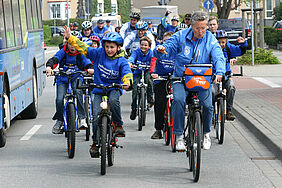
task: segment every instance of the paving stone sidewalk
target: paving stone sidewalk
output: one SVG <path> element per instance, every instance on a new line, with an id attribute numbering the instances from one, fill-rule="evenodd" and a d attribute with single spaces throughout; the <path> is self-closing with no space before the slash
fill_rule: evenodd
<path id="1" fill-rule="evenodd" d="M 281 162 L 282 160 L 282 88 L 268 88 L 261 86 L 261 89 L 253 89 L 237 90 L 236 93 L 234 103 L 234 113 L 238 119 L 244 123 L 248 129 L 258 137 L 263 144 L 268 147 Z M 243 67 L 244 72 L 244 76 L 246 79 L 257 76 L 266 77 L 268 76 L 280 78 L 282 77 L 282 64 L 277 65 L 270 65 L 248 66 Z M 282 62 L 282 51 L 275 51 L 274 55 Z M 234 67 L 234 68 L 236 72 L 236 67 Z M 250 85 L 253 83 L 249 82 Z M 253 86 L 248 86 L 251 88 Z"/>

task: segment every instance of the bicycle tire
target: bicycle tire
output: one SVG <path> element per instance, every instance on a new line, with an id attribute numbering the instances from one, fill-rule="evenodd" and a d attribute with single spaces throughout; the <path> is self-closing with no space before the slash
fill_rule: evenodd
<path id="1" fill-rule="evenodd" d="M 105 175 L 106 173 L 106 150 L 107 144 L 106 146 L 107 137 L 106 139 L 107 133 L 107 118 L 106 116 L 102 116 L 101 127 L 100 126 L 101 130 L 100 134 L 101 144 L 101 175 Z"/>
<path id="2" fill-rule="evenodd" d="M 86 122 L 87 126 L 86 131 L 86 141 L 89 141 L 90 133 L 90 125 L 91 127 L 90 123 L 90 119 L 89 104 L 89 97 L 85 97 L 84 107 L 86 116 Z"/>
<path id="3" fill-rule="evenodd" d="M 201 129 L 201 117 L 200 112 L 195 112 L 194 115 L 193 128 L 194 126 L 194 142 L 192 148 L 192 152 L 193 158 L 192 163 L 193 161 L 193 170 L 192 168 L 193 174 L 193 178 L 194 182 L 198 182 L 200 174 L 201 158 L 201 142 L 202 138 Z"/>
<path id="4" fill-rule="evenodd" d="M 173 127 L 170 127 L 171 133 L 171 148 L 172 152 L 176 152 L 176 147 L 175 134 L 173 134 Z"/>
<path id="5" fill-rule="evenodd" d="M 140 89 L 139 99 L 138 110 L 138 131 L 142 131 L 143 122 L 144 118 L 143 119 L 145 107 L 144 105 L 145 95 L 144 97 L 145 91 L 143 87 L 141 88 Z"/>
<path id="6" fill-rule="evenodd" d="M 186 141 L 186 155 L 188 159 L 189 168 L 188 168 L 190 172 L 193 170 L 193 166 L 194 156 L 192 154 L 192 148 L 193 150 L 192 145 L 193 147 L 192 143 L 194 143 L 193 138 L 194 140 L 193 134 L 194 134 L 193 132 L 191 118 L 192 117 L 188 116 L 187 121 L 187 128 L 185 132 L 184 133 L 184 137 Z"/>
<path id="7" fill-rule="evenodd" d="M 66 132 L 67 138 L 67 142 L 68 156 L 69 158 L 73 158 L 75 153 L 75 138 L 76 126 L 75 109 L 75 104 L 73 103 L 68 103 L 66 108 L 66 112 L 67 118 L 66 116 L 67 124 L 67 134 Z"/>
<path id="8" fill-rule="evenodd" d="M 224 138 L 224 128 L 225 120 L 224 107 L 225 109 L 224 104 L 224 102 L 222 98 L 220 98 L 217 104 L 218 106 L 218 121 L 217 134 L 218 142 L 219 144 L 223 144 Z"/>
<path id="9" fill-rule="evenodd" d="M 143 102 L 144 104 L 143 103 L 144 108 L 143 113 L 142 119 L 143 118 L 142 122 L 142 126 L 145 126 L 146 120 L 146 113 L 148 108 L 146 103 L 147 99 L 146 89 L 144 87 L 144 93 L 143 97 L 144 95 L 143 100 L 144 98 Z"/>
<path id="10" fill-rule="evenodd" d="M 170 143 L 170 139 L 171 131 L 169 125 L 168 127 L 168 122 L 166 121 L 168 121 L 165 117 L 164 127 L 163 132 L 164 136 L 165 144 L 167 147 Z"/>
<path id="11" fill-rule="evenodd" d="M 108 137 L 107 150 L 108 166 L 113 166 L 114 160 L 114 150 L 115 138 L 115 134 L 113 133 L 113 129 L 111 124 L 109 127 L 108 125 L 108 135 L 107 133 Z"/>

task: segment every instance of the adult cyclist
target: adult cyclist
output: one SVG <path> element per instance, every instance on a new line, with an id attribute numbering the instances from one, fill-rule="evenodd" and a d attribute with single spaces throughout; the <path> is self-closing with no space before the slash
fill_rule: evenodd
<path id="1" fill-rule="evenodd" d="M 164 17 L 163 17 L 161 22 L 164 27 L 166 30 L 166 32 L 170 31 L 175 32 L 179 31 L 178 30 L 179 16 L 178 15 L 174 15 L 171 19 L 171 23 L 172 23 L 171 25 L 166 22 L 166 20 L 167 16 L 172 12 L 168 11 L 167 11 Z"/>
<path id="2" fill-rule="evenodd" d="M 104 35 L 105 32 L 109 30 L 104 26 L 104 20 L 100 19 L 97 21 L 97 25 L 93 30 L 94 33 L 97 34 L 100 40 L 101 42 Z"/>
<path id="3" fill-rule="evenodd" d="M 155 42 L 154 37 L 151 32 L 147 32 L 148 26 L 147 22 L 142 21 L 138 21 L 140 22 L 137 22 L 136 27 L 137 30 L 130 33 L 124 40 L 124 44 L 123 48 L 127 51 L 129 50 L 132 52 L 137 49 L 140 48 L 140 39 L 144 36 L 146 36 L 152 40 L 151 49 L 153 50 L 155 47 Z"/>
<path id="4" fill-rule="evenodd" d="M 182 77 L 185 69 L 184 65 L 191 64 L 213 64 L 216 70 L 216 77 L 215 82 L 220 82 L 225 71 L 225 58 L 217 40 L 207 28 L 208 17 L 207 13 L 200 11 L 193 12 L 191 19 L 191 27 L 180 31 L 171 36 L 162 46 L 158 46 L 156 50 L 160 53 L 170 54 L 168 55 L 176 54 L 175 59 L 175 67 L 174 76 L 178 77 Z M 181 151 L 185 150 L 185 146 L 183 138 L 184 123 L 185 117 L 186 97 L 188 93 L 185 89 L 183 83 L 173 83 L 173 98 L 172 111 L 174 123 L 174 128 L 173 132 L 176 136 L 176 150 Z M 211 145 L 211 140 L 209 135 L 211 128 L 213 114 L 212 95 L 212 89 L 211 87 L 207 90 L 198 92 L 200 103 L 203 107 L 203 130 L 204 136 L 203 149 L 210 149 Z"/>
<path id="5" fill-rule="evenodd" d="M 126 36 L 131 32 L 135 30 L 136 30 L 136 24 L 140 19 L 140 14 L 136 12 L 131 12 L 130 15 L 130 22 L 125 23 L 122 27 L 121 26 L 120 32 L 119 32 L 123 39 L 125 39 Z"/>

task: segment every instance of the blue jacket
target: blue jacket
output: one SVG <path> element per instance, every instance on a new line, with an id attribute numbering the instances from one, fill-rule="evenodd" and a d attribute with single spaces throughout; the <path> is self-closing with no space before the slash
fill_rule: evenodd
<path id="1" fill-rule="evenodd" d="M 180 31 L 171 36 L 163 45 L 165 47 L 166 51 L 169 55 L 175 54 L 175 67 L 174 76 L 181 77 L 183 76 L 185 68 L 184 64 L 185 65 L 192 63 L 193 64 L 213 64 L 214 67 L 216 67 L 216 75 L 223 75 L 225 72 L 225 59 L 221 48 L 217 40 L 210 31 L 206 31 L 206 33 L 203 38 L 193 41 L 193 31 L 191 27 Z M 190 60 L 194 57 L 192 61 Z"/>
<path id="2" fill-rule="evenodd" d="M 75 53 L 76 54 L 71 54 L 68 49 L 67 44 L 60 50 L 50 59 L 48 61 L 46 64 L 46 68 L 48 66 L 52 68 L 52 69 L 56 68 L 57 65 L 65 71 L 77 71 L 81 70 L 83 71 L 84 69 L 93 68 L 93 66 L 90 60 L 85 57 L 79 52 Z M 68 81 L 67 77 L 63 76 L 58 76 L 56 80 L 57 85 L 63 84 L 67 84 L 69 82 Z M 74 78 L 73 81 L 74 81 L 76 77 L 78 77 L 82 79 L 82 76 L 77 76 L 72 77 Z M 81 57 L 76 57 L 79 56 Z"/>
<path id="3" fill-rule="evenodd" d="M 246 39 L 244 43 L 240 43 L 239 45 L 229 44 L 231 43 L 227 42 L 226 46 L 223 50 L 224 57 L 226 58 L 226 71 L 228 71 L 232 72 L 230 65 L 230 59 L 243 55 L 243 54 L 246 49 L 248 45 L 247 41 Z"/>
<path id="4" fill-rule="evenodd" d="M 101 42 L 104 35 L 104 32 L 108 30 L 108 29 L 103 26 L 104 27 L 100 30 L 98 26 L 96 26 L 93 30 L 93 31 L 99 38 Z"/>
<path id="5" fill-rule="evenodd" d="M 137 33 L 137 29 L 136 31 L 134 31 L 129 34 L 128 35 L 124 40 L 124 44 L 123 47 L 126 51 L 126 49 L 131 49 L 132 52 L 139 48 L 140 48 L 140 39 Z M 155 46 L 155 41 L 154 37 L 151 32 L 146 32 L 144 36 L 146 36 L 152 40 L 151 48 L 152 50 L 154 49 L 156 45 Z"/>
<path id="6" fill-rule="evenodd" d="M 131 22 L 126 22 L 128 23 L 123 24 L 120 30 L 120 34 L 124 40 L 125 38 L 126 37 L 127 37 L 129 33 L 137 29 L 135 28 L 137 27 L 132 27 L 130 23 Z"/>
<path id="7" fill-rule="evenodd" d="M 174 32 L 173 33 L 177 31 L 177 27 L 178 26 L 174 27 L 166 22 L 166 18 L 168 17 L 163 17 L 162 20 L 161 24 L 162 22 L 162 24 L 166 30 L 166 32 L 170 31 Z"/>
<path id="8" fill-rule="evenodd" d="M 158 53 L 156 49 L 153 52 L 153 56 L 157 58 L 155 65 L 155 67 L 153 71 L 153 73 L 155 73 L 161 76 L 166 76 L 170 73 L 173 73 L 174 68 L 175 64 L 175 54 L 170 55 L 162 54 Z"/>
<path id="9" fill-rule="evenodd" d="M 153 50 L 149 50 L 147 54 L 144 54 L 142 53 L 140 48 L 136 49 L 138 50 L 133 51 L 133 52 L 129 58 L 128 61 L 133 64 L 139 64 L 146 65 L 150 65 L 151 59 L 153 54 L 152 51 Z M 133 74 L 133 77 L 134 79 L 140 76 L 142 72 L 140 69 L 136 69 Z"/>

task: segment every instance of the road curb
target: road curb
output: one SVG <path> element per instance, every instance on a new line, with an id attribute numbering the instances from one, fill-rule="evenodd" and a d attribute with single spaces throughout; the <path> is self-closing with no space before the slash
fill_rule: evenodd
<path id="1" fill-rule="evenodd" d="M 279 142 L 274 136 L 267 134 L 263 131 L 262 130 L 264 129 L 260 129 L 261 123 L 254 118 L 253 116 L 249 115 L 247 111 L 239 106 L 235 103 L 234 102 L 233 111 L 234 114 L 240 122 L 251 132 L 260 140 L 262 144 L 264 144 L 281 162 L 282 160 L 282 150 L 280 146 L 279 147 Z"/>

